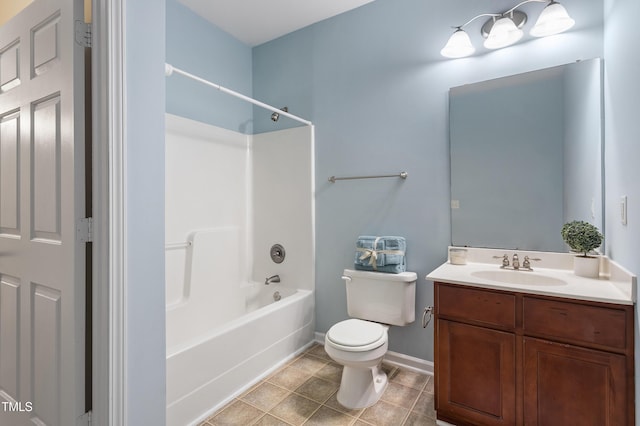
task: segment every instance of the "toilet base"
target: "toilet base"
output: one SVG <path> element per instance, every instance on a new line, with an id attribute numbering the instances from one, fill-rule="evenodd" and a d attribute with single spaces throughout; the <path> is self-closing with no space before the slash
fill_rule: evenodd
<path id="1" fill-rule="evenodd" d="M 388 381 L 387 375 L 382 371 L 381 363 L 373 367 L 365 368 L 356 368 L 344 365 L 340 387 L 337 394 L 337 399 L 340 404 L 349 409 L 359 409 L 369 407 L 377 402 L 387 387 Z"/>

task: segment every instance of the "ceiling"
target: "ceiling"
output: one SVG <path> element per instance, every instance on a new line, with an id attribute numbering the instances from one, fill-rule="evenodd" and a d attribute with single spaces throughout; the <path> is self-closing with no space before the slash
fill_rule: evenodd
<path id="1" fill-rule="evenodd" d="M 244 43 L 250 46 L 255 46 L 320 21 L 366 4 L 374 0 L 261 0 L 178 0 L 187 7 Z"/>

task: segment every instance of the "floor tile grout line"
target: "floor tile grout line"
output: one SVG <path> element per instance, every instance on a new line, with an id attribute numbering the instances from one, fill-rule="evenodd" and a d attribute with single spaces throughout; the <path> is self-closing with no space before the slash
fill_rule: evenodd
<path id="1" fill-rule="evenodd" d="M 307 423 L 310 418 L 318 411 L 320 410 L 320 408 L 324 405 L 320 404 L 319 405 L 311 414 L 310 412 L 309 416 L 301 423 L 301 426 Z"/>
<path id="2" fill-rule="evenodd" d="M 309 397 L 309 396 L 293 391 L 290 393 L 296 394 L 294 395 L 300 396 L 318 404 L 323 405 L 330 399 L 337 390 L 331 394 L 324 402 L 320 402 Z"/>
<path id="3" fill-rule="evenodd" d="M 393 380 L 396 378 L 388 380 L 392 383 L 398 384 L 409 388 L 417 390 L 420 392 L 426 391 L 425 390 L 430 380 L 429 376 L 427 379 L 424 384 L 420 385 L 420 387 L 418 388 L 411 386 L 409 386 L 401 382 Z M 419 373 L 414 373 L 421 376 L 427 376 L 427 375 Z M 402 370 L 402 369 L 398 367 L 398 370 L 404 371 L 408 371 L 411 372 L 408 370 Z"/>
<path id="4" fill-rule="evenodd" d="M 230 408 L 234 403 L 239 402 L 243 403 L 251 407 L 256 409 L 262 413 L 262 414 L 257 417 L 251 424 L 256 423 L 258 419 L 264 417 L 267 413 L 266 411 L 246 401 L 242 400 L 238 397 L 236 397 L 225 405 L 225 406 L 213 414 L 206 420 L 204 421 L 205 425 L 201 423 L 200 426 L 215 426 L 209 421 L 212 421 L 226 410 Z"/>
<path id="5" fill-rule="evenodd" d="M 296 390 L 289 389 L 283 386 L 276 383 L 271 382 L 267 382 L 270 384 L 286 391 L 290 393 L 294 393 L 295 391 Z M 300 384 L 300 386 L 305 383 L 308 379 L 306 380 Z"/>
<path id="6" fill-rule="evenodd" d="M 268 415 L 277 419 L 283 422 L 288 425 L 293 426 L 290 422 L 275 414 L 270 412 L 266 412 L 263 416 L 259 417 L 253 424 L 255 424 L 260 420 L 266 416 Z"/>
<path id="7" fill-rule="evenodd" d="M 290 393 L 294 393 L 300 396 L 302 396 L 315 402 L 319 401 L 314 400 L 308 396 L 295 391 L 310 379 L 313 378 L 327 382 L 333 384 L 337 383 L 336 382 L 328 380 L 324 378 L 315 376 L 316 375 L 310 375 L 306 380 L 299 385 L 296 389 L 292 390 L 285 387 L 276 383 L 271 382 L 266 379 L 263 381 Z M 325 402 L 329 400 L 337 390 L 329 396 Z M 287 397 L 285 396 L 283 400 Z"/>
<path id="8" fill-rule="evenodd" d="M 404 418 L 401 424 L 401 425 L 405 425 L 406 424 L 414 409 L 417 403 L 422 395 L 423 391 L 419 391 L 418 396 L 414 401 L 410 408 L 409 408 L 408 412 Z"/>
<path id="9" fill-rule="evenodd" d="M 325 406 L 326 404 L 337 391 L 337 389 L 330 394 L 327 398 L 322 401 L 315 400 L 307 395 L 283 387 L 265 380 L 259 384 L 267 383 L 278 388 L 283 390 L 288 393 L 282 397 L 278 399 L 277 403 L 276 403 L 266 411 L 262 408 L 255 405 L 248 401 L 241 399 L 242 397 L 235 398 L 267 414 L 271 414 L 270 411 L 292 394 L 302 397 L 317 404 L 320 404 L 320 406 Z M 331 382 L 321 378 L 318 378 L 314 376 L 310 376 L 310 378 L 315 378 L 326 381 L 332 384 L 336 382 Z M 341 412 L 329 406 L 326 407 L 336 411 Z M 341 414 L 349 415 L 345 413 L 341 413 Z M 218 411 L 221 412 L 222 410 Z"/>
<path id="10" fill-rule="evenodd" d="M 279 388 L 286 391 L 287 393 L 281 398 L 271 407 L 267 410 L 264 410 L 264 409 L 253 404 L 249 401 L 241 399 L 241 397 L 235 398 L 259 410 L 264 412 L 265 414 L 269 414 L 272 409 L 274 408 L 283 401 L 291 394 L 294 392 L 284 388 L 283 388 L 271 383 L 268 383 L 271 385 Z M 264 382 L 267 383 L 269 382 Z"/>

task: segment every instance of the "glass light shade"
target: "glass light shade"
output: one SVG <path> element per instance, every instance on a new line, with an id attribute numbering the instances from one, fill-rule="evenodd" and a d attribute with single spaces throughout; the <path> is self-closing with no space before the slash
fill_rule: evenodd
<path id="1" fill-rule="evenodd" d="M 471 43 L 469 36 L 464 30 L 458 29 L 452 34 L 444 48 L 440 51 L 441 55 L 450 58 L 459 58 L 468 56 L 474 53 L 475 49 Z"/>
<path id="2" fill-rule="evenodd" d="M 565 8 L 559 3 L 553 1 L 543 9 L 536 23 L 530 32 L 531 35 L 537 37 L 542 37 L 557 34 L 565 31 L 574 26 L 575 22 L 569 15 Z"/>
<path id="3" fill-rule="evenodd" d="M 487 38 L 484 43 L 484 46 L 489 49 L 496 49 L 512 45 L 521 39 L 523 35 L 523 31 L 516 26 L 512 19 L 508 17 L 503 17 L 495 21 Z"/>

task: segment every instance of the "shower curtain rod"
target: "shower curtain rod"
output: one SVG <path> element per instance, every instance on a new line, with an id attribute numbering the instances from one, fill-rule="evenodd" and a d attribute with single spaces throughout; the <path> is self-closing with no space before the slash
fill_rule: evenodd
<path id="1" fill-rule="evenodd" d="M 311 121 L 305 120 L 297 116 L 282 110 L 239 93 L 232 90 L 211 82 L 175 67 L 165 62 L 165 75 L 168 77 L 175 73 L 177 73 L 214 88 L 228 94 L 266 109 L 297 121 L 309 126 L 313 125 Z"/>

